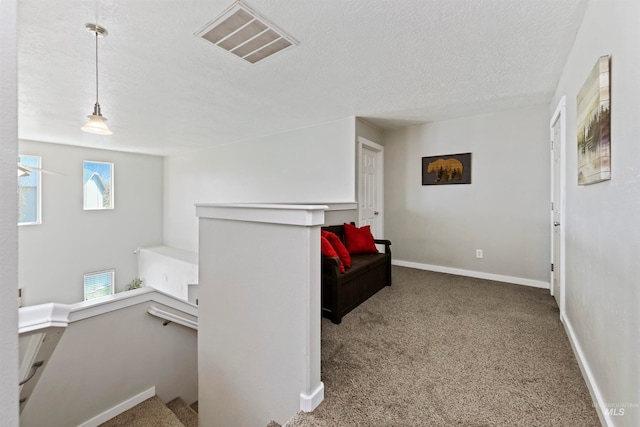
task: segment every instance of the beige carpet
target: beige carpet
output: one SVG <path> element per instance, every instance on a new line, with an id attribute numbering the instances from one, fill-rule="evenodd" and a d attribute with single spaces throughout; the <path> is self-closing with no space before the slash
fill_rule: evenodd
<path id="1" fill-rule="evenodd" d="M 102 424 L 98 427 L 198 427 L 198 403 L 196 402 L 190 406 L 180 397 L 175 398 L 165 405 L 158 396 L 154 396 Z"/>
<path id="2" fill-rule="evenodd" d="M 174 413 L 156 396 L 148 399 L 131 409 L 100 425 L 100 427 L 184 427 L 184 425 Z"/>
<path id="3" fill-rule="evenodd" d="M 385 288 L 345 317 L 339 326 L 322 319 L 322 379 L 325 385 L 325 401 L 311 414 L 300 413 L 285 425 L 289 427 L 322 426 L 469 426 L 536 426 L 587 427 L 600 425 L 598 418 L 562 325 L 556 303 L 546 290 L 398 267 L 393 267 L 394 286 Z"/>

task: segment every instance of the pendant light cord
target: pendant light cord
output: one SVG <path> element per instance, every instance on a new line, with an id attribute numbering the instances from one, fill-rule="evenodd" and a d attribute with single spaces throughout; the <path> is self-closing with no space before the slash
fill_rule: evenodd
<path id="1" fill-rule="evenodd" d="M 97 27 L 95 31 L 96 49 L 96 104 L 100 105 L 99 104 L 98 99 L 98 75 L 99 77 L 98 70 L 98 30 Z"/>

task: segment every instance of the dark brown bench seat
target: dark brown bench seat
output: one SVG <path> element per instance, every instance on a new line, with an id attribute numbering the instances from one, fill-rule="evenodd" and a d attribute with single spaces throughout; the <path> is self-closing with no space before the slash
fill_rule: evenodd
<path id="1" fill-rule="evenodd" d="M 372 254 L 361 254 L 351 255 L 352 265 L 344 274 L 339 271 L 339 259 L 322 255 L 321 277 L 322 293 L 322 314 L 336 324 L 341 323 L 343 317 L 352 310 L 384 287 L 391 285 L 391 261 L 390 240 L 374 239 L 376 244 L 386 245 L 384 253 Z M 322 229 L 334 233 L 344 242 L 344 227 L 340 225 L 322 227 Z"/>

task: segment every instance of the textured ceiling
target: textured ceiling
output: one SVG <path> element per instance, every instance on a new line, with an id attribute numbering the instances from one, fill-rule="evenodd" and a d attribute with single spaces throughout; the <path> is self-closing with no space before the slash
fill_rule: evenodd
<path id="1" fill-rule="evenodd" d="M 18 28 L 19 138 L 161 155 L 176 154 L 352 116 L 364 117 L 383 129 L 549 102 L 588 0 L 249 0 L 245 2 L 292 36 L 301 44 L 252 65 L 193 35 L 233 3 L 227 0 L 36 0 L 20 0 Z M 100 40 L 100 104 L 114 135 L 100 137 L 79 131 L 95 102 L 94 40 L 83 24 L 96 21 L 110 32 L 108 37 Z"/>

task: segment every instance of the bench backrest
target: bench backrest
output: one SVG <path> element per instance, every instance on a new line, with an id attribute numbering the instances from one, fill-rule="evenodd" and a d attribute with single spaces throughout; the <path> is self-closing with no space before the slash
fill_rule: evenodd
<path id="1" fill-rule="evenodd" d="M 344 244 L 345 242 L 344 229 L 344 225 L 332 225 L 330 226 L 323 226 L 322 229 L 333 233 L 337 235 Z M 352 225 L 355 225 L 355 223 L 351 222 Z"/>

